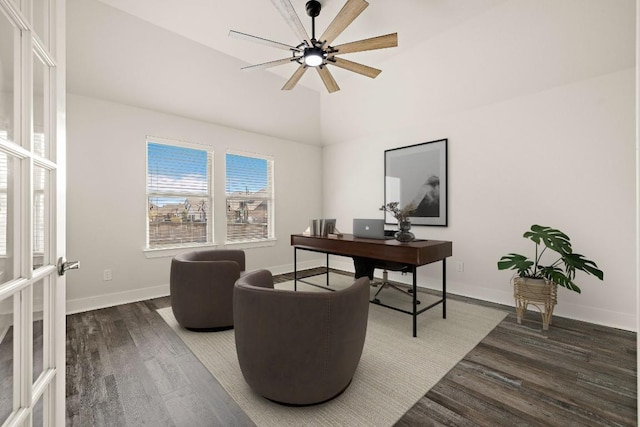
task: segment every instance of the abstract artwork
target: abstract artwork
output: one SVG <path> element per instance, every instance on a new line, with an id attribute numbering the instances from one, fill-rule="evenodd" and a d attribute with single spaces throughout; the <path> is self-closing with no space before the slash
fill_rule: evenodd
<path id="1" fill-rule="evenodd" d="M 398 201 L 401 208 L 412 205 L 415 209 L 410 218 L 412 225 L 422 225 L 447 226 L 447 189 L 448 185 L 447 172 L 447 138 L 424 143 L 391 149 L 385 151 L 385 204 Z M 396 220 L 389 213 L 385 213 L 385 224 L 396 224 Z"/>

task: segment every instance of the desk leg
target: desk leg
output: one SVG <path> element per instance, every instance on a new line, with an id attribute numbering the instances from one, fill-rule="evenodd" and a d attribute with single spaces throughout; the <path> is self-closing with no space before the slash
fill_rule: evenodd
<path id="1" fill-rule="evenodd" d="M 412 294 L 413 312 L 412 314 L 413 318 L 413 337 L 417 337 L 417 280 L 417 266 L 412 266 L 413 285 L 412 290 L 413 290 Z"/>
<path id="2" fill-rule="evenodd" d="M 294 247 L 294 291 L 297 291 L 297 247 Z"/>
<path id="3" fill-rule="evenodd" d="M 443 294 L 442 298 L 443 300 L 442 304 L 443 314 L 443 319 L 446 319 L 446 297 L 447 299 L 446 292 L 446 258 L 443 258 L 442 263 L 443 270 L 442 275 Z"/>
<path id="4" fill-rule="evenodd" d="M 326 286 L 329 287 L 329 255 L 327 252 L 326 257 Z"/>

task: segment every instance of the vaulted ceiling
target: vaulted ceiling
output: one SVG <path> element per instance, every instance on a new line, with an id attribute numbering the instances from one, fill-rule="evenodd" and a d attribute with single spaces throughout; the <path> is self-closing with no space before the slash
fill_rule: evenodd
<path id="1" fill-rule="evenodd" d="M 287 52 L 267 46 L 229 37 L 229 30 L 235 30 L 291 45 L 300 43 L 272 2 L 264 0 L 67 0 L 67 80 L 69 93 L 93 97 L 304 143 L 321 145 L 321 101 L 327 94 L 317 73 L 306 73 L 293 91 L 280 91 L 282 86 L 297 68 L 297 64 L 288 64 L 266 70 L 242 71 L 241 67 L 286 57 Z M 334 42 L 340 44 L 395 32 L 398 32 L 398 47 L 344 55 L 347 59 L 382 69 L 382 74 L 374 80 L 333 66 L 331 71 L 342 91 L 348 90 L 351 79 L 362 79 L 373 91 L 381 79 L 391 78 L 392 74 L 385 75 L 385 64 L 402 54 L 414 54 L 417 46 L 450 30 L 508 0 L 370 0 L 370 5 Z M 320 35 L 343 6 L 344 0 L 321 0 L 323 9 L 316 21 L 316 32 Z M 291 0 L 307 31 L 311 33 L 311 20 L 305 13 L 305 0 Z"/>
<path id="2" fill-rule="evenodd" d="M 151 23 L 238 59 L 248 64 L 256 64 L 288 57 L 287 53 L 270 47 L 227 37 L 230 29 L 295 46 L 300 42 L 293 33 L 272 2 L 264 0 L 190 0 L 186 2 L 178 0 L 100 0 L 105 3 Z M 506 0 L 369 0 L 370 5 L 336 40 L 335 45 L 396 32 L 399 38 L 399 47 L 351 54 L 344 58 L 382 69 L 384 61 L 461 22 Z M 320 0 L 323 9 L 316 19 L 316 32 L 320 35 L 341 9 L 346 0 Z M 307 31 L 311 35 L 311 19 L 305 12 L 306 0 L 290 0 Z M 288 79 L 297 67 L 295 63 L 251 72 L 271 72 Z M 316 90 L 323 91 L 323 87 L 315 73 L 307 73 L 299 83 Z M 351 73 L 331 67 L 338 81 L 354 77 Z"/>

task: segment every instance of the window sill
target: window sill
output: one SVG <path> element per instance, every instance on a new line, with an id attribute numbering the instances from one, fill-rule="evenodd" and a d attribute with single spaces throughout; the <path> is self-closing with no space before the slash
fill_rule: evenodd
<path id="1" fill-rule="evenodd" d="M 225 242 L 225 247 L 227 248 L 240 249 L 244 249 L 266 247 L 270 247 L 275 246 L 277 242 L 276 238 L 267 239 L 258 241 L 231 242 Z"/>
<path id="2" fill-rule="evenodd" d="M 212 244 L 202 245 L 193 245 L 172 247 L 153 249 L 149 249 L 147 248 L 143 249 L 144 254 L 147 259 L 151 259 L 167 257 L 173 257 L 178 254 L 189 251 L 221 248 L 222 247 L 232 249 L 245 249 L 265 247 L 271 247 L 275 246 L 277 242 L 277 238 L 272 238 L 270 239 L 256 241 L 234 242 L 227 242 L 223 245 Z"/>
<path id="3" fill-rule="evenodd" d="M 173 257 L 178 254 L 189 251 L 195 250 L 214 249 L 218 247 L 218 245 L 212 244 L 205 245 L 196 245 L 180 246 L 163 248 L 151 249 L 147 248 L 143 249 L 146 258 L 150 259 L 168 257 Z"/>

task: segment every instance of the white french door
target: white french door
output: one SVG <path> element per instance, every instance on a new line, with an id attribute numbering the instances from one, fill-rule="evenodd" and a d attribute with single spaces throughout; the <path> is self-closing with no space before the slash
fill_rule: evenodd
<path id="1" fill-rule="evenodd" d="M 65 251 L 65 149 L 64 0 L 0 0 L 0 426 L 63 426 L 65 421 L 64 407 L 65 391 L 65 276 L 58 276 L 57 261 Z"/>

